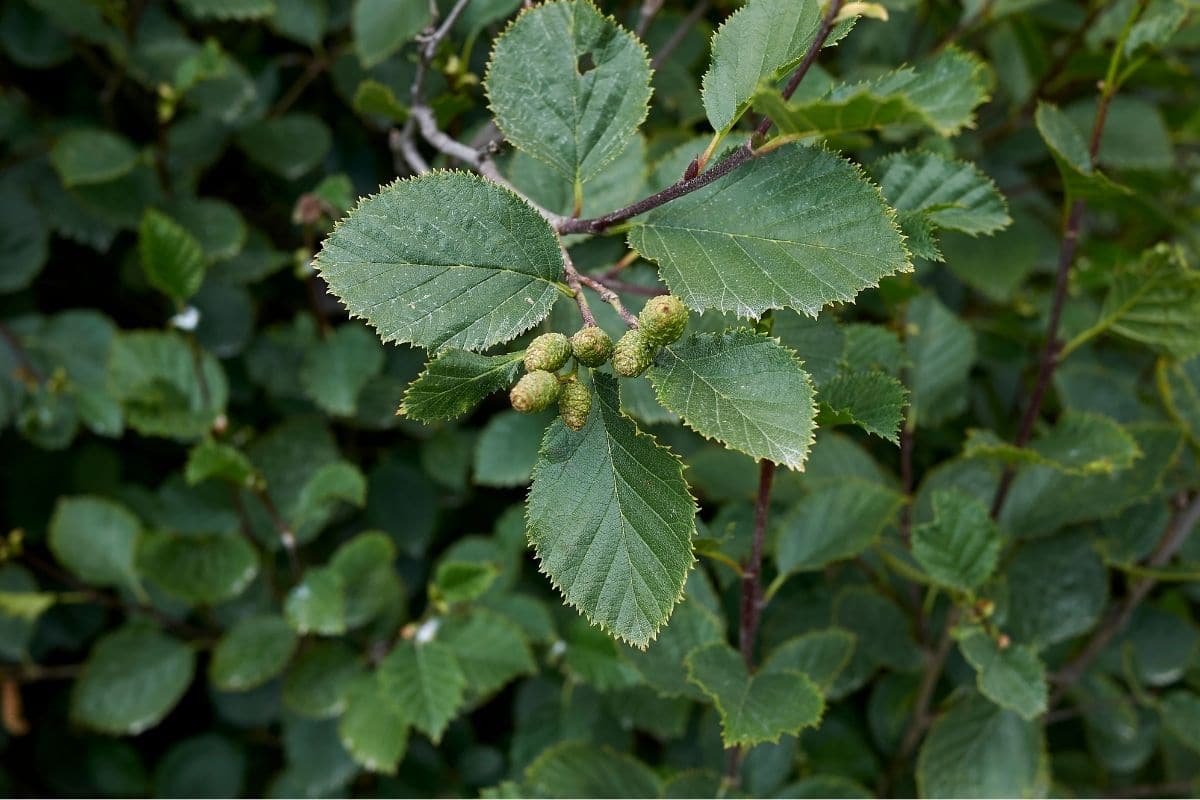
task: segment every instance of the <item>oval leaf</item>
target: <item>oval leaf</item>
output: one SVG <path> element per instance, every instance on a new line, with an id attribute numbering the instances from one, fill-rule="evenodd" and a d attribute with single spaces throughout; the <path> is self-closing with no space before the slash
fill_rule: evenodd
<path id="1" fill-rule="evenodd" d="M 362 201 L 326 240 L 316 262 L 317 269 L 353 315 L 361 317 L 377 329 L 384 341 L 408 342 L 436 350 L 451 346 L 476 351 L 511 339 L 544 319 L 556 299 L 563 263 L 554 232 L 533 208 L 506 189 L 463 172 L 438 172 L 390 184 L 378 194 Z"/>

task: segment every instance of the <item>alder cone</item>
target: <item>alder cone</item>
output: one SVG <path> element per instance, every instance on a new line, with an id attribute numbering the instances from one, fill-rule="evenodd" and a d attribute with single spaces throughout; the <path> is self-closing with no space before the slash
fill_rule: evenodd
<path id="1" fill-rule="evenodd" d="M 613 343 L 607 333 L 597 326 L 592 325 L 585 327 L 576 333 L 570 340 L 572 352 L 579 363 L 589 367 L 597 367 L 605 363 L 611 355 L 613 350 Z"/>
<path id="2" fill-rule="evenodd" d="M 560 415 L 565 425 L 572 430 L 577 431 L 585 426 L 590 412 L 592 401 L 591 392 L 589 388 L 578 382 L 570 382 L 563 386 L 558 403 Z"/>
<path id="3" fill-rule="evenodd" d="M 561 368 L 572 354 L 571 344 L 565 335 L 558 333 L 548 333 L 536 337 L 527 348 L 524 358 L 525 369 L 529 372 L 540 370 L 553 372 Z"/>
<path id="4" fill-rule="evenodd" d="M 614 371 L 618 374 L 625 377 L 635 377 L 643 373 L 652 363 L 656 350 L 646 339 L 640 330 L 634 329 L 625 333 L 615 346 L 613 353 L 612 360 Z"/>
<path id="5" fill-rule="evenodd" d="M 510 392 L 510 401 L 513 408 L 522 413 L 535 413 L 548 408 L 558 400 L 560 392 L 560 385 L 556 375 L 544 370 L 536 370 L 523 375 Z"/>
<path id="6" fill-rule="evenodd" d="M 649 343 L 656 346 L 663 346 L 673 343 L 681 337 L 688 323 L 689 311 L 679 298 L 672 295 L 663 295 L 649 299 L 639 316 L 640 331 Z"/>

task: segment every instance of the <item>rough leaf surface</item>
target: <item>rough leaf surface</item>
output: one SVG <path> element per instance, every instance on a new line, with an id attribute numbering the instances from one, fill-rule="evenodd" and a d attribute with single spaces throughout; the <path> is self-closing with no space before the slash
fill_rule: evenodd
<path id="1" fill-rule="evenodd" d="M 689 427 L 734 449 L 796 469 L 802 469 L 813 438 L 815 412 L 812 383 L 796 355 L 771 337 L 746 329 L 735 329 L 716 334 L 699 334 L 664 349 L 648 375 L 663 406 L 679 415 Z"/>
<path id="2" fill-rule="evenodd" d="M 550 2 L 524 12 L 496 41 L 486 78 L 487 94 L 499 128 L 513 145 L 556 168 L 579 193 L 582 183 L 592 178 L 623 151 L 647 113 L 650 94 L 650 69 L 644 45 L 609 17 L 605 17 L 587 0 Z"/>
<path id="3" fill-rule="evenodd" d="M 745 317 L 759 317 L 768 309 L 789 307 L 813 316 L 828 303 L 850 301 L 864 288 L 877 285 L 881 278 L 910 268 L 909 257 L 892 214 L 878 191 L 854 165 L 826 151 L 796 143 L 780 147 L 707 186 L 650 212 L 628 235 L 630 247 L 659 263 L 661 275 L 673 293 L 694 309 L 715 308 Z"/>
<path id="4" fill-rule="evenodd" d="M 477 350 L 510 340 L 546 317 L 557 296 L 563 263 L 556 236 L 539 214 L 507 189 L 463 172 L 437 172 L 390 184 L 379 193 L 362 201 L 326 240 L 316 262 L 317 269 L 353 315 L 366 319 L 386 341 L 408 342 L 432 349 L 450 347 Z"/>
<path id="5" fill-rule="evenodd" d="M 528 534 L 544 571 L 570 604 L 612 635 L 644 649 L 654 637 L 680 598 L 693 558 L 691 541 L 695 528 L 695 507 L 677 458 L 634 424 L 620 409 L 616 380 L 597 372 L 594 376 L 596 395 L 586 426 L 575 433 L 556 419 L 545 435 L 528 502 Z"/>

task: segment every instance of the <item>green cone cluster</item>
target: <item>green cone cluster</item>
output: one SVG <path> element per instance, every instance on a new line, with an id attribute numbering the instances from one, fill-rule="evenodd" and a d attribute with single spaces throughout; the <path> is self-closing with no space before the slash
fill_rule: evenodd
<path id="1" fill-rule="evenodd" d="M 615 374 L 626 377 L 637 377 L 648 369 L 660 349 L 679 339 L 687 326 L 689 311 L 679 299 L 668 294 L 650 299 L 640 313 L 637 328 L 628 331 L 614 344 L 608 334 L 594 324 L 586 326 L 569 338 L 559 332 L 539 335 L 527 347 L 524 357 L 525 374 L 509 392 L 512 408 L 523 413 L 536 413 L 557 404 L 562 421 L 570 429 L 579 430 L 586 425 L 592 402 L 590 389 L 575 379 L 574 370 L 562 376 L 555 374 L 573 357 L 578 365 L 595 368 L 611 360 Z"/>

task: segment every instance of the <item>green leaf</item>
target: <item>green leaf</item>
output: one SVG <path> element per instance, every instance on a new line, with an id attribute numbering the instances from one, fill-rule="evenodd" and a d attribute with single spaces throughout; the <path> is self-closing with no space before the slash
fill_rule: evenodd
<path id="1" fill-rule="evenodd" d="M 265 119 L 253 123 L 237 134 L 236 142 L 252 161 L 280 177 L 290 180 L 298 179 L 318 165 L 324 159 L 332 144 L 331 134 L 327 126 L 318 118 L 312 115 L 292 113 L 283 116 Z"/>
<path id="2" fill-rule="evenodd" d="M 838 374 L 821 387 L 818 396 L 821 412 L 820 420 L 823 426 L 853 424 L 870 433 L 897 444 L 899 431 L 908 394 L 903 384 L 888 374 L 873 370 Z"/>
<path id="3" fill-rule="evenodd" d="M 858 168 L 825 150 L 796 143 L 782 146 L 707 186 L 650 212 L 628 235 L 629 246 L 659 263 L 661 275 L 672 292 L 697 311 L 709 307 L 757 318 L 769 309 L 790 307 L 814 317 L 828 303 L 851 301 L 860 290 L 877 285 L 881 278 L 911 268 L 893 213 Z"/>
<path id="4" fill-rule="evenodd" d="M 72 691 L 71 716 L 76 722 L 102 732 L 120 735 L 136 735 L 158 724 L 182 697 L 193 677 L 196 657 L 188 646 L 157 631 L 138 626 L 130 625 L 105 635 L 94 646 Z"/>
<path id="5" fill-rule="evenodd" d="M 1011 710 L 1026 720 L 1034 721 L 1046 710 L 1048 701 L 1045 668 L 1033 649 L 1024 644 L 1010 644 L 1002 648 L 991 635 L 979 626 L 971 626 L 955 632 L 961 653 L 977 672 L 977 682 L 980 693 L 999 706 Z"/>
<path id="6" fill-rule="evenodd" d="M 817 686 L 803 673 L 788 670 L 763 672 L 749 675 L 739 654 L 724 643 L 715 643 L 693 651 L 685 660 L 690 680 L 701 688 L 715 703 L 721 718 L 722 740 L 726 746 L 747 745 L 778 741 L 782 734 L 798 734 L 802 729 L 819 724 L 824 708 L 823 698 Z"/>
<path id="7" fill-rule="evenodd" d="M 1188 267 L 1180 250 L 1164 243 L 1144 252 L 1138 262 L 1117 271 L 1096 323 L 1079 338 L 1108 330 L 1122 337 L 1144 344 L 1180 359 L 1187 359 L 1200 353 L 1200 272 Z"/>
<path id="8" fill-rule="evenodd" d="M 958 231 L 972 236 L 992 234 L 1008 226 L 1012 221 L 1008 214 L 1006 201 L 990 178 L 971 163 L 952 160 L 934 152 L 904 151 L 880 159 L 869 166 L 869 172 L 878 182 L 889 203 L 902 215 L 915 214 L 927 220 L 934 228 Z"/>
<path id="9" fill-rule="evenodd" d="M 194 351 L 184 336 L 173 332 L 129 331 L 119 333 L 113 341 L 107 368 L 108 391 L 120 401 L 128 424 L 142 435 L 189 439 L 196 438 L 210 430 L 216 418 L 224 412 L 228 393 L 228 386 L 219 362 L 209 352 Z"/>
<path id="10" fill-rule="evenodd" d="M 437 566 L 430 589 L 430 595 L 450 604 L 466 602 L 475 599 L 485 593 L 492 585 L 498 575 L 496 567 L 490 564 L 443 560 Z"/>
<path id="11" fill-rule="evenodd" d="M 802 469 L 813 438 L 815 412 L 812 383 L 796 355 L 772 338 L 748 329 L 733 329 L 717 334 L 698 334 L 663 349 L 648 374 L 661 404 L 679 415 L 688 426 L 705 436 L 758 459 L 767 459 L 796 470 Z"/>
<path id="12" fill-rule="evenodd" d="M 556 419 L 546 432 L 528 500 L 528 534 L 543 570 L 569 603 L 610 634 L 643 648 L 653 639 L 680 598 L 693 558 L 691 540 L 695 530 L 696 506 L 688 490 L 679 460 L 620 411 L 616 380 L 601 373 L 594 373 L 595 397 L 587 423 L 581 431 L 571 431 Z"/>
<path id="13" fill-rule="evenodd" d="M 950 46 L 917 67 L 905 67 L 859 83 L 837 85 L 818 98 L 803 97 L 786 102 L 776 87 L 762 87 L 754 96 L 754 109 L 770 117 L 783 134 L 836 134 L 901 126 L 926 127 L 944 136 L 952 136 L 975 125 L 974 109 L 988 99 L 988 72 L 983 62 L 973 54 Z"/>
<path id="14" fill-rule="evenodd" d="M 646 172 L 645 156 L 646 144 L 642 136 L 636 135 L 629 139 L 623 150 L 595 176 L 583 182 L 581 191 L 583 200 L 579 213 L 584 217 L 597 216 L 624 206 L 644 196 L 643 188 Z M 513 185 L 523 194 L 545 209 L 568 216 L 575 212 L 576 195 L 573 185 L 566 180 L 554 166 L 518 150 L 510 160 L 509 173 Z"/>
<path id="15" fill-rule="evenodd" d="M 217 733 L 204 733 L 183 740 L 173 745 L 159 761 L 154 776 L 154 794 L 158 797 L 235 797 L 243 795 L 247 759 L 245 750 L 225 736 Z"/>
<path id="16" fill-rule="evenodd" d="M 529 643 L 523 631 L 504 617 L 487 609 L 477 608 L 471 610 L 466 616 L 447 619 L 438 637 L 454 654 L 474 697 L 485 697 L 491 695 L 518 676 L 535 674 L 537 667 Z"/>
<path id="17" fill-rule="evenodd" d="M 271 15 L 275 9 L 274 0 L 178 0 L 180 4 L 189 15 L 197 19 L 238 20 L 249 20 L 260 19 Z"/>
<path id="18" fill-rule="evenodd" d="M 50 152 L 50 161 L 64 186 L 70 187 L 106 183 L 129 174 L 137 163 L 138 153 L 131 143 L 119 135 L 110 131 L 95 129 L 75 129 L 67 132 L 58 138 Z"/>
<path id="19" fill-rule="evenodd" d="M 186 603 L 211 605 L 236 596 L 246 589 L 258 573 L 259 561 L 257 552 L 243 537 L 231 535 L 184 536 L 166 532 L 154 532 L 143 535 L 138 547 L 137 562 L 142 574 L 172 596 Z"/>
<path id="20" fill-rule="evenodd" d="M 360 316 L 377 329 L 384 341 L 408 342 L 432 349 L 451 347 L 476 350 L 508 341 L 545 318 L 558 295 L 563 264 L 555 233 L 535 210 L 506 188 L 463 172 L 437 172 L 390 184 L 378 194 L 362 201 L 326 240 L 316 262 L 317 269 L 354 316 Z"/>
<path id="21" fill-rule="evenodd" d="M 438 743 L 449 722 L 458 711 L 463 702 L 467 679 L 457 661 L 453 649 L 439 641 L 423 641 L 423 634 L 420 630 L 414 639 L 400 641 L 378 667 L 379 683 L 390 696 L 390 702 L 407 716 L 413 727 L 427 734 L 434 743 Z"/>
<path id="22" fill-rule="evenodd" d="M 56 559 L 72 573 L 87 583 L 99 586 L 136 586 L 135 554 L 141 531 L 140 521 L 123 506 L 98 496 L 60 497 L 49 523 L 48 544 Z"/>
<path id="23" fill-rule="evenodd" d="M 299 527 L 311 522 L 318 523 L 328 517 L 331 511 L 346 503 L 360 508 L 365 505 L 367 487 L 365 475 L 354 465 L 345 461 L 338 461 L 321 466 L 301 488 L 297 499 L 293 518 Z"/>
<path id="24" fill-rule="evenodd" d="M 854 633 L 835 627 L 810 632 L 786 641 L 775 648 L 768 657 L 762 668 L 764 672 L 795 671 L 806 675 L 823 691 L 827 691 L 840 672 L 848 665 L 856 645 L 856 638 Z"/>
<path id="25" fill-rule="evenodd" d="M 484 83 L 496 123 L 506 138 L 518 148 L 554 167 L 574 188 L 575 196 L 580 199 L 583 183 L 595 177 L 624 150 L 647 114 L 650 95 L 650 67 L 645 48 L 636 38 L 586 0 L 546 3 L 525 11 L 496 39 Z"/>
<path id="26" fill-rule="evenodd" d="M 1006 629 L 1015 641 L 1027 643 L 1039 649 L 1070 639 L 1091 629 L 1101 617 L 1108 595 L 1108 573 L 1089 537 L 1080 532 L 1025 542 L 1008 564 L 1005 573 L 1010 594 Z M 1069 502 L 1068 498 L 1061 498 L 1056 502 Z"/>
<path id="27" fill-rule="evenodd" d="M 703 76 L 702 100 L 711 125 L 715 131 L 726 131 L 744 113 L 760 82 L 773 83 L 801 62 L 813 42 L 821 20 L 820 8 L 815 0 L 750 0 L 744 6 L 728 17 L 713 36 L 709 68 Z"/>
<path id="28" fill-rule="evenodd" d="M 551 411 L 533 415 L 507 410 L 494 414 L 484 426 L 476 442 L 472 469 L 474 482 L 479 486 L 500 487 L 514 487 L 528 484 L 537 461 L 540 442 L 545 430 L 556 414 Z"/>
<path id="29" fill-rule="evenodd" d="M 1039 101 L 1035 116 L 1035 123 L 1038 131 L 1050 152 L 1062 177 L 1068 198 L 1084 199 L 1114 197 L 1129 193 L 1129 189 L 1112 181 L 1094 168 L 1085 135 L 1064 112 L 1054 105 Z"/>
<path id="30" fill-rule="evenodd" d="M 581 742 L 564 742 L 548 747 L 525 771 L 523 793 L 539 797 L 579 797 L 644 798 L 660 796 L 661 784 L 655 773 L 646 765 L 629 755 L 615 752 L 609 748 Z"/>
<path id="31" fill-rule="evenodd" d="M 355 0 L 351 15 L 351 26 L 355 50 L 363 66 L 369 68 L 385 60 L 396 52 L 432 21 L 429 3 L 422 0 Z"/>
<path id="32" fill-rule="evenodd" d="M 907 314 L 905 343 L 912 366 L 907 376 L 911 391 L 909 424 L 934 425 L 961 412 L 966 407 L 966 384 L 969 372 L 976 356 L 975 339 L 972 329 L 949 310 L 931 293 L 923 293 L 910 303 Z"/>
<path id="33" fill-rule="evenodd" d="M 819 390 L 839 372 L 846 345 L 846 338 L 842 327 L 829 315 L 813 319 L 797 313 L 781 311 L 773 315 L 771 333 L 778 338 L 782 344 L 801 355 L 804 367 Z"/>
<path id="34" fill-rule="evenodd" d="M 911 623 L 907 614 L 893 601 L 872 589 L 864 587 L 848 587 L 837 595 L 834 605 L 834 621 L 836 625 L 857 634 L 858 652 L 870 662 L 904 672 L 914 672 L 920 669 L 924 661 L 923 653 L 912 636 Z"/>
<path id="35" fill-rule="evenodd" d="M 341 573 L 329 567 L 308 568 L 300 582 L 289 592 L 284 604 L 285 617 L 292 628 L 301 634 L 315 633 L 321 635 L 340 635 L 346 631 L 346 602 L 344 580 Z"/>
<path id="36" fill-rule="evenodd" d="M 1195 693 L 1182 689 L 1175 689 L 1168 693 L 1161 699 L 1159 707 L 1164 726 L 1186 745 L 1194 750 L 1200 751 L 1200 698 Z"/>
<path id="37" fill-rule="evenodd" d="M 165 214 L 154 209 L 147 209 L 140 220 L 138 245 L 141 262 L 149 284 L 181 304 L 198 291 L 204 277 L 204 254 L 200 244 L 189 232 Z"/>
<path id="38" fill-rule="evenodd" d="M 304 717 L 321 719 L 337 716 L 345 709 L 347 691 L 352 682 L 364 672 L 357 654 L 340 640 L 319 641 L 297 656 L 288 669 L 283 681 L 283 702 L 286 708 Z"/>
<path id="39" fill-rule="evenodd" d="M 1180 363 L 1172 363 L 1165 360 L 1160 361 L 1157 372 L 1158 384 L 1164 403 L 1172 416 L 1178 421 L 1192 441 L 1200 444 L 1200 357 L 1196 357 Z"/>
<path id="40" fill-rule="evenodd" d="M 356 412 L 358 397 L 364 386 L 383 369 L 384 351 L 377 338 L 362 325 L 342 325 L 307 352 L 300 374 L 301 382 L 308 396 L 324 411 L 334 416 L 351 416 Z"/>
<path id="41" fill-rule="evenodd" d="M 4 188 L 0 192 L 0 247 L 6 256 L 0 270 L 0 292 L 11 292 L 23 289 L 30 285 L 44 267 L 48 257 L 50 231 L 44 218 L 31 203 L 23 191 Z"/>
<path id="42" fill-rule="evenodd" d="M 1171 142 L 1171 135 L 1162 113 L 1157 106 L 1144 100 L 1118 93 L 1110 101 L 1104 121 L 1104 126 L 1096 161 L 1098 165 L 1116 169 L 1167 171 L 1174 168 L 1176 161 Z M 1080 131 L 1089 130 L 1097 116 L 1097 98 L 1074 103 L 1064 111 Z"/>
<path id="43" fill-rule="evenodd" d="M 396 706 L 391 689 L 385 689 L 377 674 L 358 678 L 347 689 L 346 711 L 341 716 L 338 730 L 341 741 L 354 760 L 369 771 L 393 774 L 407 749 L 409 721 L 405 710 Z"/>
<path id="44" fill-rule="evenodd" d="M 1107 417 L 1086 412 L 1066 412 L 1057 422 L 1052 430 L 1036 439 L 1026 448 L 1019 448 L 1001 439 L 989 431 L 973 430 L 969 432 L 963 451 L 964 457 L 995 459 L 1008 464 L 1038 464 L 1072 475 L 1107 474 L 1126 469 L 1142 456 L 1135 439 L 1121 426 Z"/>
<path id="45" fill-rule="evenodd" d="M 409 385 L 400 408 L 401 414 L 425 422 L 454 419 L 468 413 L 486 397 L 515 383 L 522 370 L 523 351 L 494 356 L 483 356 L 463 350 L 449 349 L 443 351 L 428 362 L 424 371 Z"/>
<path id="46" fill-rule="evenodd" d="M 391 87 L 374 80 L 364 80 L 357 87 L 352 104 L 354 109 L 358 114 L 381 116 L 395 123 L 402 123 L 409 117 L 409 109 L 398 100 Z"/>
<path id="47" fill-rule="evenodd" d="M 1164 475 L 1175 461 L 1182 443 L 1180 432 L 1175 426 L 1161 423 L 1138 423 L 1124 426 L 1134 437 L 1143 456 L 1129 469 L 1110 474 L 1068 475 L 1048 467 L 1033 465 L 1018 470 L 1000 519 L 1001 528 L 1029 537 L 1051 533 L 1067 524 L 1100 519 L 1116 515 L 1128 507 L 1160 492 Z"/>
<path id="48" fill-rule="evenodd" d="M 329 562 L 329 567 L 341 576 L 345 599 L 345 619 L 347 628 L 352 629 L 365 625 L 383 612 L 390 605 L 399 601 L 402 589 L 393 566 L 397 556 L 395 544 L 387 534 L 379 531 L 368 531 L 360 534 L 340 545 Z"/>
<path id="49" fill-rule="evenodd" d="M 245 691 L 261 685 L 282 673 L 296 648 L 298 638 L 282 617 L 272 614 L 249 617 L 232 626 L 216 646 L 209 664 L 209 678 L 216 687 L 224 691 Z"/>
<path id="50" fill-rule="evenodd" d="M 246 243 L 248 235 L 246 224 L 236 207 L 226 202 L 207 197 L 203 198 L 178 198 L 168 204 L 165 209 L 168 215 L 191 234 L 200 244 L 207 259 L 214 260 L 227 260 L 239 254 Z"/>
<path id="51" fill-rule="evenodd" d="M 979 587 L 989 578 L 996 566 L 1002 542 L 999 531 L 990 517 L 987 507 L 966 493 L 956 490 L 937 490 L 933 494 L 934 521 L 916 526 L 912 535 L 912 554 L 928 576 L 939 585 L 962 591 L 970 591 Z"/>
<path id="52" fill-rule="evenodd" d="M 949 710 L 933 724 L 919 752 L 916 768 L 918 794 L 923 797 L 1020 797 L 1032 795 L 1039 784 L 1043 744 L 1040 724 L 1023 720 L 1016 714 L 996 706 L 981 696 L 972 692 L 958 695 Z"/>
<path id="53" fill-rule="evenodd" d="M 257 479 L 257 472 L 247 457 L 239 450 L 232 445 L 206 438 L 197 443 L 189 452 L 184 474 L 187 484 L 194 485 L 212 479 L 224 480 L 236 485 L 249 486 Z"/>
<path id="54" fill-rule="evenodd" d="M 686 675 L 680 667 L 688 653 L 702 646 L 722 640 L 723 627 L 719 619 L 690 594 L 681 603 L 653 646 L 645 650 L 626 649 L 622 652 L 625 658 L 651 687 L 661 695 L 669 697 L 684 697 L 702 701 L 703 694 L 686 680 Z"/>
<path id="55" fill-rule="evenodd" d="M 833 562 L 854 557 L 870 546 L 893 519 L 906 500 L 902 495 L 876 483 L 853 479 L 838 482 L 806 496 L 782 519 L 776 546 L 776 564 L 781 573 L 818 570 Z"/>

